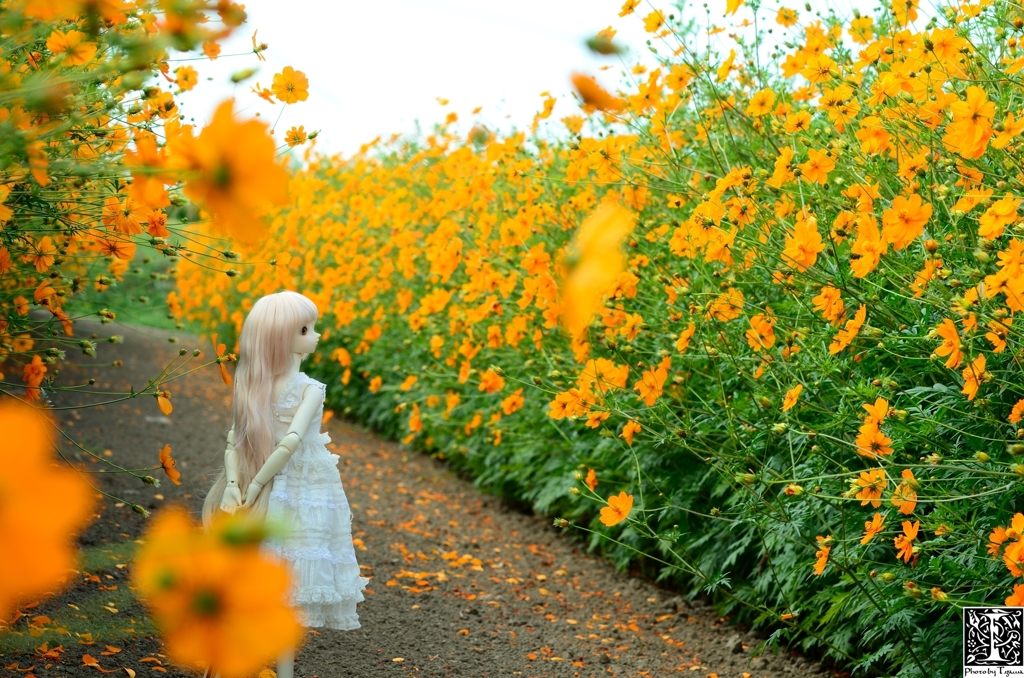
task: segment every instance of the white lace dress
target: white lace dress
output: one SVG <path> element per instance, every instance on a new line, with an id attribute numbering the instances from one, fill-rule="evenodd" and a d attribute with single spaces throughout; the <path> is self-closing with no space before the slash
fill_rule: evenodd
<path id="1" fill-rule="evenodd" d="M 313 383 L 321 391 L 321 403 L 298 447 L 283 469 L 273 478 L 266 520 L 284 524 L 287 528 L 282 537 L 264 545 L 268 550 L 284 558 L 291 565 L 294 579 L 291 602 L 299 611 L 304 626 L 349 630 L 361 628 L 355 604 L 364 601 L 363 591 L 370 580 L 361 576 L 354 549 L 351 530 L 352 515 L 337 468 L 339 456 L 330 453 L 325 446 L 330 440 L 328 434 L 320 432 L 326 385 L 300 372 L 291 379 L 274 405 L 275 446 L 284 437 L 299 405 L 304 387 Z"/>

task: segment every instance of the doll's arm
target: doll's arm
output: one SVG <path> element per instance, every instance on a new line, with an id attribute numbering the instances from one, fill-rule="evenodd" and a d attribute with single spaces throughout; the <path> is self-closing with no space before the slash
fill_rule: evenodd
<path id="1" fill-rule="evenodd" d="M 318 387 L 314 384 L 310 384 L 304 390 L 302 400 L 297 409 L 287 432 L 253 479 L 246 491 L 243 507 L 247 508 L 253 504 L 260 491 L 287 463 L 297 448 L 301 440 L 301 434 L 307 430 L 322 400 L 322 395 Z"/>
<path id="2" fill-rule="evenodd" d="M 238 466 L 237 453 L 234 447 L 234 431 L 232 427 L 227 436 L 227 444 L 224 455 L 226 485 L 221 502 L 220 509 L 225 512 L 232 513 L 243 504 L 238 481 Z"/>

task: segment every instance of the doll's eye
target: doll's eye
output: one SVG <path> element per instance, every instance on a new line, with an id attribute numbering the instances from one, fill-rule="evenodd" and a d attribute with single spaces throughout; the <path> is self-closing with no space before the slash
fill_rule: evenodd
<path id="1" fill-rule="evenodd" d="M 301 330 L 301 334 L 304 335 L 308 334 L 307 333 L 307 327 L 305 326 L 303 326 Z"/>

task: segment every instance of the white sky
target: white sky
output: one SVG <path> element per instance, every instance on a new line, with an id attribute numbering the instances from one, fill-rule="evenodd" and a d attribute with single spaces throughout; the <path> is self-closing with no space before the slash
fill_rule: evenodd
<path id="1" fill-rule="evenodd" d="M 273 75 L 288 64 L 307 74 L 310 84 L 308 100 L 288 106 L 274 136 L 283 142 L 284 133 L 293 125 L 304 125 L 306 131 L 322 130 L 316 146 L 320 152 L 352 154 L 374 137 L 413 132 L 417 119 L 426 133 L 450 111 L 458 113 L 460 130 L 467 130 L 476 121 L 494 129 L 527 128 L 542 104 L 541 92 L 547 90 L 559 100 L 550 121 L 579 112 L 571 96 L 570 74 L 575 70 L 591 74 L 612 90 L 619 82 L 621 67 L 617 58 L 592 55 L 583 42 L 608 25 L 618 30 L 616 42 L 629 48 L 628 64 L 639 58 L 653 64 L 641 18 L 653 8 L 644 0 L 634 16 L 618 17 L 622 0 L 377 0 L 361 2 L 314 0 L 244 0 L 249 21 L 224 45 L 220 59 L 187 61 L 199 71 L 199 83 L 194 90 L 181 96 L 182 112 L 202 126 L 219 102 L 236 94 L 237 107 L 272 124 L 285 104 L 269 105 L 248 90 L 256 82 L 269 89 Z M 724 0 L 708 0 L 710 21 L 727 26 L 753 14 L 745 7 L 727 20 L 723 18 Z M 251 34 L 258 28 L 257 41 L 270 44 L 262 64 L 253 55 L 225 56 L 251 50 Z M 231 72 L 258 65 L 258 74 L 236 87 L 228 80 Z M 766 0 L 760 17 L 773 23 L 779 0 Z M 869 15 L 871 6 L 866 0 L 851 0 Z M 781 3 L 802 10 L 803 0 Z M 827 0 L 813 0 L 812 7 L 825 8 Z M 438 104 L 437 97 L 451 100 L 447 108 Z M 477 117 L 469 115 L 478 105 L 484 108 Z M 668 2 L 655 2 L 668 15 Z M 602 72 L 598 67 L 608 64 L 613 68 Z"/>

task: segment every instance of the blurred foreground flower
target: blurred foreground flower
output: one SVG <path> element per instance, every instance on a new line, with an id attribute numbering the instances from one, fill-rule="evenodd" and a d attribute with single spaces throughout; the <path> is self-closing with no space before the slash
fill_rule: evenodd
<path id="1" fill-rule="evenodd" d="M 94 500 L 88 484 L 74 472 L 61 466 L 51 455 L 51 445 L 46 434 L 46 421 L 43 414 L 26 405 L 13 401 L 0 407 L 0 510 L 0 600 L 0 619 L 9 619 L 17 604 L 42 593 L 55 591 L 75 562 L 75 551 L 71 540 L 74 533 L 88 522 Z"/>
<path id="2" fill-rule="evenodd" d="M 243 242 L 256 243 L 263 231 L 257 217 L 261 210 L 273 204 L 282 204 L 287 199 L 287 173 L 275 160 L 275 143 L 267 133 L 267 124 L 253 119 L 241 122 L 234 119 L 232 99 L 219 104 L 210 124 L 195 138 L 186 127 L 168 140 L 172 166 L 184 171 L 186 179 L 184 194 L 212 213 L 214 224 Z"/>
<path id="3" fill-rule="evenodd" d="M 590 322 L 593 315 L 601 306 L 603 294 L 610 285 L 615 282 L 624 267 L 624 256 L 621 250 L 621 243 L 634 229 L 634 219 L 630 212 L 615 203 L 604 203 L 585 220 L 576 235 L 574 244 L 576 259 L 569 273 L 561 285 L 564 308 L 562 322 L 572 337 L 576 337 Z"/>
<path id="4" fill-rule="evenodd" d="M 295 612 L 286 604 L 290 581 L 286 565 L 259 551 L 264 528 L 245 521 L 244 517 L 221 514 L 207 533 L 194 524 L 184 509 L 172 506 L 153 519 L 135 559 L 132 574 L 133 585 L 149 609 L 165 643 L 167 655 L 181 665 L 190 666 L 198 662 L 207 663 L 224 678 L 252 675 L 288 647 L 295 647 L 303 634 Z"/>
<path id="5" fill-rule="evenodd" d="M 571 78 L 574 86 L 585 104 L 593 106 L 599 110 L 608 111 L 616 111 L 621 110 L 625 107 L 625 103 L 622 99 L 612 95 L 599 85 L 594 78 L 580 73 L 574 73 Z"/>

